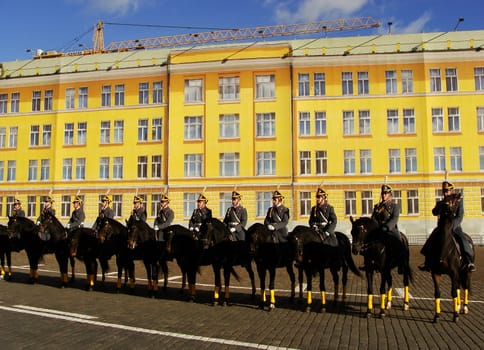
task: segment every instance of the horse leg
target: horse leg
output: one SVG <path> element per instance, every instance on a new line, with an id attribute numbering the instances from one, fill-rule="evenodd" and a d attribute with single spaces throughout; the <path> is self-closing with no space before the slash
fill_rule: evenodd
<path id="1" fill-rule="evenodd" d="M 275 307 L 275 287 L 276 267 L 274 266 L 269 268 L 269 284 L 270 298 L 269 311 L 271 311 L 276 308 Z M 295 285 L 294 287 L 295 279 L 294 273 L 291 268 L 293 275 L 291 279 L 291 296 L 293 299 L 295 292 Z M 288 268 L 288 272 L 289 274 L 289 270 Z"/>
<path id="2" fill-rule="evenodd" d="M 306 312 L 311 312 L 312 298 L 312 277 L 313 277 L 311 269 L 309 267 L 304 269 L 304 273 L 306 277 L 307 284 L 306 288 L 307 292 L 307 299 L 306 308 Z"/>
<path id="3" fill-rule="evenodd" d="M 289 276 L 291 283 L 291 295 L 289 301 L 291 303 L 293 303 L 295 298 L 296 293 L 295 291 L 296 279 L 295 274 L 293 268 L 292 262 L 291 260 L 287 266 L 286 264 L 286 270 Z M 274 268 L 274 270 L 274 281 L 275 279 L 275 274 L 276 272 Z"/>
<path id="4" fill-rule="evenodd" d="M 304 281 L 304 277 L 305 273 L 303 268 L 300 264 L 297 269 L 298 269 L 298 275 L 299 293 L 299 302 L 301 302 L 303 300 L 304 286 L 303 287 Z"/>
<path id="5" fill-rule="evenodd" d="M 254 272 L 252 268 L 252 265 L 249 261 L 249 263 L 245 265 L 245 268 L 248 273 L 251 283 L 252 292 L 251 295 L 251 299 L 254 300 L 255 298 L 256 293 L 255 278 Z"/>
<path id="6" fill-rule="evenodd" d="M 152 262 L 151 260 L 152 274 L 152 287 L 153 293 L 152 297 L 155 298 L 156 298 L 158 291 L 159 266 L 157 260 L 153 260 Z"/>
<path id="7" fill-rule="evenodd" d="M 347 288 L 346 290 L 348 279 L 348 272 L 349 270 L 348 265 L 344 264 L 342 268 L 342 301 L 343 305 L 346 301 L 347 297 L 346 291 L 347 293 Z"/>
<path id="8" fill-rule="evenodd" d="M 163 259 L 160 262 L 160 266 L 163 273 L 163 292 L 166 292 L 167 290 L 169 275 L 167 260 Z"/>
<path id="9" fill-rule="evenodd" d="M 229 264 L 227 264 L 224 268 L 224 277 L 225 291 L 224 295 L 223 306 L 230 306 L 230 288 L 231 270 L 234 268 Z"/>
<path id="10" fill-rule="evenodd" d="M 147 280 L 147 295 L 148 297 L 152 297 L 153 295 L 153 289 L 152 270 L 152 266 L 148 258 L 146 258 L 142 260 L 145 268 Z"/>
<path id="11" fill-rule="evenodd" d="M 453 306 L 454 310 L 453 319 L 454 322 L 457 322 L 459 318 L 459 310 L 460 298 L 459 281 L 457 276 L 453 275 L 451 277 L 451 295 L 453 299 Z"/>
<path id="12" fill-rule="evenodd" d="M 27 255 L 30 269 L 28 283 L 33 284 L 37 283 L 38 281 L 39 276 L 38 271 L 38 263 L 42 256 L 40 252 L 37 247 L 34 249 L 28 249 L 27 251 Z"/>
<path id="13" fill-rule="evenodd" d="M 330 268 L 330 270 L 332 275 L 334 288 L 334 293 L 333 306 L 337 306 L 339 301 L 339 272 L 337 267 L 335 266 L 334 266 Z M 323 276 L 324 274 L 324 269 L 323 271 Z"/>
<path id="14" fill-rule="evenodd" d="M 214 289 L 213 300 L 212 305 L 215 306 L 219 304 L 219 298 L 221 287 L 221 266 L 218 264 L 214 263 L 213 265 L 212 263 L 212 268 L 214 275 Z M 225 275 L 225 270 L 224 273 Z"/>
<path id="15" fill-rule="evenodd" d="M 0 278 L 4 278 L 6 272 L 5 267 L 5 258 L 6 252 L 2 251 L 1 253 L 0 251 Z"/>
<path id="16" fill-rule="evenodd" d="M 380 295 L 380 317 L 386 317 L 386 310 L 391 308 L 392 294 L 392 281 L 391 270 L 381 272 Z M 387 298 L 388 296 L 388 300 L 386 300 Z M 387 288 L 388 285 L 388 290 Z"/>
<path id="17" fill-rule="evenodd" d="M 65 252 L 61 251 L 57 249 L 56 248 L 55 257 L 58 263 L 60 272 L 61 274 L 61 288 L 66 288 L 68 284 L 68 250 Z"/>
<path id="18" fill-rule="evenodd" d="M 367 318 L 369 318 L 372 316 L 373 308 L 373 280 L 374 272 L 367 269 L 366 273 L 367 285 Z"/>
<path id="19" fill-rule="evenodd" d="M 187 301 L 192 302 L 196 301 L 195 300 L 196 292 L 196 269 L 191 269 L 187 271 L 188 289 L 188 294 Z"/>
<path id="20" fill-rule="evenodd" d="M 118 293 L 120 292 L 122 285 L 122 278 L 125 266 L 124 261 L 124 260 L 121 256 L 117 255 L 116 258 L 117 272 L 117 276 L 116 289 Z"/>
<path id="21" fill-rule="evenodd" d="M 440 274 L 432 273 L 432 277 L 434 285 L 434 290 L 435 308 L 435 312 L 434 316 L 433 323 L 437 323 L 440 317 L 441 309 L 441 301 L 440 296 L 441 298 L 440 285 L 441 276 Z"/>
<path id="22" fill-rule="evenodd" d="M 261 267 L 258 264 L 257 268 L 260 284 L 260 296 L 259 309 L 263 310 L 266 302 L 266 295 L 265 286 L 266 272 L 265 268 Z"/>
<path id="23" fill-rule="evenodd" d="M 71 270 L 71 277 L 69 281 L 71 283 L 73 283 L 75 280 L 75 259 L 74 257 L 70 255 L 69 258 Z"/>
<path id="24" fill-rule="evenodd" d="M 6 280 L 10 280 L 12 277 L 11 257 L 11 250 L 7 250 L 9 251 L 6 251 L 7 269 L 8 269 L 6 273 Z"/>
<path id="25" fill-rule="evenodd" d="M 404 292 L 404 303 L 403 307 L 404 311 L 408 311 L 410 309 L 409 304 L 409 277 L 410 279 L 409 266 L 408 261 L 406 261 L 406 266 L 409 268 L 405 268 L 403 276 Z"/>

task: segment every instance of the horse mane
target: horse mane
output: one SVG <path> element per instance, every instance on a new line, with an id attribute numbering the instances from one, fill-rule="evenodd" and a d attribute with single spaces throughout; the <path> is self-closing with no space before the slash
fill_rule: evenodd
<path id="1" fill-rule="evenodd" d="M 64 229 L 64 226 L 55 215 L 53 215 L 50 213 L 46 213 L 46 215 L 50 217 L 51 219 L 52 217 L 52 222 L 57 226 L 62 227 L 60 228 Z"/>

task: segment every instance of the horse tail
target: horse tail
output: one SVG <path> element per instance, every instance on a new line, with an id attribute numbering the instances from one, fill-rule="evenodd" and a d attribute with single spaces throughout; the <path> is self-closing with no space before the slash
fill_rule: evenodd
<path id="1" fill-rule="evenodd" d="M 410 282 L 414 283 L 413 282 L 413 271 L 411 267 L 410 268 L 409 255 L 410 257 L 409 244 L 408 239 L 405 234 L 401 233 L 401 235 L 405 251 L 404 258 L 404 267 L 407 272 L 408 277 Z"/>
<path id="2" fill-rule="evenodd" d="M 344 261 L 346 262 L 350 270 L 356 275 L 360 277 L 362 276 L 360 271 L 357 267 L 353 259 L 353 257 L 351 251 L 351 244 L 348 237 L 344 234 L 340 232 L 335 232 L 336 236 L 337 236 L 340 247 Z"/>

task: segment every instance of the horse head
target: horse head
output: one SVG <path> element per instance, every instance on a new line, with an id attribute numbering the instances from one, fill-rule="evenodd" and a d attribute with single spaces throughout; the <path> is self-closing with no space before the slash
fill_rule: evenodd
<path id="1" fill-rule="evenodd" d="M 290 246 L 292 246 L 296 249 L 295 254 L 297 260 L 302 262 L 302 257 L 303 253 L 304 245 L 313 242 L 319 243 L 321 242 L 318 238 L 313 229 L 307 226 L 298 225 L 288 234 L 288 239 L 291 243 L 292 240 L 294 244 Z"/>
<path id="2" fill-rule="evenodd" d="M 65 240 L 67 236 L 66 230 L 60 221 L 53 215 L 49 213 L 45 213 L 43 220 L 39 223 L 39 235 L 42 240 L 46 241 L 51 239 L 56 242 L 58 241 Z"/>
<path id="3" fill-rule="evenodd" d="M 452 219 L 456 214 L 456 210 L 457 212 L 459 202 L 463 199 L 460 193 L 453 193 L 446 197 L 444 201 L 446 205 L 442 211 L 441 211 L 440 215 L 445 218 L 450 218 Z"/>
<path id="4" fill-rule="evenodd" d="M 202 233 L 201 238 L 206 239 L 208 244 L 212 246 L 226 241 L 233 241 L 234 239 L 232 234 L 223 222 L 213 217 L 209 224 L 202 224 L 200 231 Z"/>
<path id="5" fill-rule="evenodd" d="M 114 239 L 115 237 L 119 237 L 123 236 L 127 237 L 127 228 L 121 223 L 116 220 L 109 218 L 102 218 L 99 227 L 97 234 L 98 241 L 101 243 Z"/>
<path id="6" fill-rule="evenodd" d="M 155 232 L 146 222 L 133 220 L 128 228 L 128 236 L 127 240 L 129 249 L 135 249 L 138 243 L 143 243 L 147 241 L 154 240 L 155 238 Z"/>
<path id="7" fill-rule="evenodd" d="M 371 235 L 377 230 L 378 226 L 376 222 L 372 219 L 368 217 L 361 217 L 355 220 L 351 215 L 350 220 L 352 224 L 351 234 L 352 238 L 352 254 L 359 254 L 363 250 L 370 239 Z"/>
<path id="8" fill-rule="evenodd" d="M 9 216 L 9 220 L 7 226 L 9 230 L 15 233 L 17 237 L 21 237 L 25 235 L 30 236 L 37 233 L 39 228 L 33 221 L 25 217 Z"/>

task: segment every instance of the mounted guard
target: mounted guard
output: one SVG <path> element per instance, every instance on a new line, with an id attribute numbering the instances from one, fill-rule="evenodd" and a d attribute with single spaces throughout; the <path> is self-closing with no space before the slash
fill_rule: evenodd
<path id="1" fill-rule="evenodd" d="M 232 194 L 232 206 L 228 208 L 224 218 L 223 222 L 227 227 L 233 236 L 235 240 L 240 241 L 245 241 L 245 235 L 246 231 L 245 227 L 247 223 L 247 211 L 240 203 L 242 197 L 239 192 L 233 191 Z"/>
<path id="2" fill-rule="evenodd" d="M 333 206 L 328 203 L 327 198 L 327 194 L 324 189 L 318 188 L 316 192 L 316 205 L 312 207 L 309 221 L 309 225 L 319 237 L 323 243 L 333 246 L 338 246 L 338 241 L 334 232 L 337 224 L 337 217 Z"/>
<path id="3" fill-rule="evenodd" d="M 193 233 L 194 239 L 198 240 L 201 237 L 205 237 L 207 232 L 199 232 L 203 224 L 211 224 L 212 218 L 212 210 L 207 207 L 208 199 L 202 194 L 200 194 L 197 200 L 197 208 L 195 208 L 192 214 L 191 218 L 189 222 L 189 230 Z"/>
<path id="4" fill-rule="evenodd" d="M 287 226 L 290 218 L 289 209 L 284 206 L 283 203 L 284 196 L 277 190 L 273 192 L 272 198 L 273 204 L 268 210 L 264 222 L 264 224 L 268 230 L 272 232 L 274 239 L 276 243 L 286 243 L 288 240 L 288 231 Z"/>
<path id="5" fill-rule="evenodd" d="M 160 205 L 160 209 L 156 218 L 154 222 L 154 227 L 156 239 L 159 241 L 164 241 L 163 233 L 166 228 L 171 225 L 174 219 L 174 212 L 169 206 L 170 201 L 166 194 L 163 193 L 161 196 Z"/>

